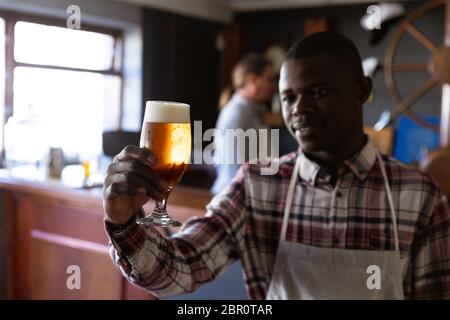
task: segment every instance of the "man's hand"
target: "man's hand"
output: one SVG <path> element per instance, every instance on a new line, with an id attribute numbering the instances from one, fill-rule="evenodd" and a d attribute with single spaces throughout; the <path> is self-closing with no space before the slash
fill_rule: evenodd
<path id="1" fill-rule="evenodd" d="M 103 196 L 103 205 L 106 215 L 106 219 L 110 222 L 116 224 L 122 224 L 126 222 L 151 198 L 157 200 L 161 200 L 165 197 L 164 193 L 168 188 L 167 183 L 161 179 L 152 168 L 157 162 L 157 156 L 150 151 L 136 146 L 128 145 L 116 156 L 114 157 L 113 162 L 109 165 L 104 183 Z"/>

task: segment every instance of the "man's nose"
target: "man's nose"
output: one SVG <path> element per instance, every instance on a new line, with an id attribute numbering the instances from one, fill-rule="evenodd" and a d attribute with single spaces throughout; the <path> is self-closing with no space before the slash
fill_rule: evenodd
<path id="1" fill-rule="evenodd" d="M 299 95 L 292 109 L 292 113 L 294 116 L 298 116 L 304 114 L 309 114 L 313 112 L 314 112 L 314 108 L 313 104 L 309 98 L 305 95 Z"/>

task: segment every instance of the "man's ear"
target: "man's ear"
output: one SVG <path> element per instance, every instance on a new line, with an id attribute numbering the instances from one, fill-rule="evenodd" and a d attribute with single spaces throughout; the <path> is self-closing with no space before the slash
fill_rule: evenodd
<path id="1" fill-rule="evenodd" d="M 359 91 L 359 97 L 361 104 L 363 104 L 367 101 L 371 94 L 372 90 L 372 80 L 370 77 L 364 76 L 360 82 Z"/>

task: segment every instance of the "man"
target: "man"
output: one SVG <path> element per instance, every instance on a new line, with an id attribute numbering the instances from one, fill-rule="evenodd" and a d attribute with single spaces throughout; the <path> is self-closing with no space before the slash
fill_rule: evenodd
<path id="1" fill-rule="evenodd" d="M 279 159 L 279 172 L 272 176 L 261 175 L 259 165 L 243 165 L 231 184 L 211 201 L 204 217 L 194 218 L 185 224 L 182 231 L 170 238 L 164 238 L 154 228 L 138 226 L 133 222 L 143 203 L 158 194 L 159 180 L 150 168 L 156 160 L 150 152 L 134 147 L 128 147 L 116 157 L 105 183 L 106 228 L 111 239 L 113 257 L 129 280 L 161 297 L 194 290 L 202 284 L 215 278 L 236 259 L 241 259 L 248 293 L 251 299 L 450 299 L 450 214 L 447 201 L 441 190 L 430 177 L 389 157 L 380 156 L 363 132 L 362 107 L 371 90 L 371 80 L 363 76 L 359 53 L 350 40 L 341 35 L 330 33 L 316 33 L 295 44 L 289 51 L 281 70 L 279 86 L 285 123 L 300 145 L 298 150 Z M 142 188 L 147 196 L 142 198 Z"/>
<path id="2" fill-rule="evenodd" d="M 273 65 L 269 60 L 258 54 L 253 53 L 245 56 L 235 67 L 232 74 L 233 85 L 235 92 L 231 99 L 223 108 L 218 118 L 216 125 L 217 133 L 215 136 L 215 154 L 217 177 L 212 188 L 212 192 L 216 194 L 225 188 L 230 182 L 236 174 L 240 166 L 238 159 L 250 160 L 248 149 L 243 146 L 238 147 L 234 137 L 226 138 L 226 129 L 241 129 L 245 132 L 249 129 L 268 129 L 264 122 L 264 115 L 266 110 L 265 103 L 270 101 L 276 90 L 276 73 Z M 234 159 L 227 159 L 230 153 L 235 155 Z"/>

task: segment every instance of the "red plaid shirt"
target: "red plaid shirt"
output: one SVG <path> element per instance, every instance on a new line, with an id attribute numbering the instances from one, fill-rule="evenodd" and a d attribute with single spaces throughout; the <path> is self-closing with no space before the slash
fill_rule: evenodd
<path id="1" fill-rule="evenodd" d="M 280 231 L 288 186 L 296 157 L 301 157 L 300 171 L 288 224 L 286 240 L 319 247 L 368 250 L 394 250 L 393 227 L 383 179 L 376 157 L 375 149 L 369 141 L 362 150 L 343 163 L 333 179 L 326 169 L 309 160 L 301 151 L 291 153 L 279 159 L 279 172 L 273 176 L 261 175 L 259 165 L 243 165 L 230 185 L 207 204 L 205 216 L 193 218 L 186 222 L 181 231 L 168 239 L 151 227 L 145 227 L 132 223 L 125 227 L 117 229 L 106 223 L 106 228 L 111 240 L 111 256 L 129 281 L 146 289 L 159 298 L 195 290 L 198 286 L 215 278 L 237 259 L 241 259 L 248 294 L 251 299 L 264 299 L 270 282 Z M 404 274 L 404 289 L 406 298 L 423 299 L 450 299 L 450 215 L 447 200 L 438 186 L 429 176 L 409 166 L 404 165 L 391 158 L 383 157 L 392 192 L 397 216 L 401 256 L 410 259 Z"/>

